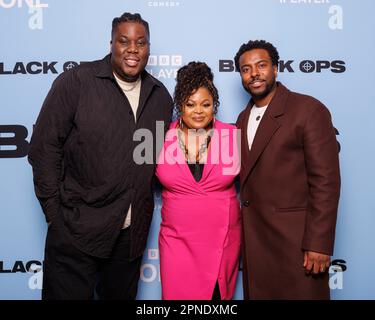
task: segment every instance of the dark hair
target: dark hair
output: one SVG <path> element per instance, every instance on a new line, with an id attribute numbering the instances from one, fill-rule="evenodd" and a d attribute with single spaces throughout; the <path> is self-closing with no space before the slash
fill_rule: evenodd
<path id="1" fill-rule="evenodd" d="M 142 19 L 141 15 L 138 13 L 134 13 L 134 14 L 127 12 L 125 12 L 119 17 L 114 18 L 112 22 L 112 30 L 111 32 L 112 38 L 115 31 L 119 24 L 127 22 L 133 22 L 142 24 L 146 29 L 148 37 L 150 37 L 149 26 L 148 22 Z"/>
<path id="2" fill-rule="evenodd" d="M 218 106 L 220 105 L 218 91 L 213 82 L 213 74 L 210 68 L 206 63 L 202 62 L 197 62 L 193 61 L 182 67 L 178 70 L 176 79 L 177 83 L 175 89 L 174 94 L 175 112 L 180 114 L 181 108 L 188 99 L 193 92 L 202 87 L 204 87 L 209 91 L 213 98 L 214 110 L 214 114 L 216 114 Z"/>
<path id="3" fill-rule="evenodd" d="M 246 43 L 242 44 L 235 56 L 234 59 L 235 63 L 236 71 L 240 71 L 239 64 L 239 60 L 242 54 L 248 51 L 255 49 L 263 49 L 267 51 L 271 59 L 272 63 L 272 65 L 277 66 L 278 66 L 279 59 L 279 55 L 277 49 L 271 43 L 267 42 L 264 40 L 251 40 Z"/>

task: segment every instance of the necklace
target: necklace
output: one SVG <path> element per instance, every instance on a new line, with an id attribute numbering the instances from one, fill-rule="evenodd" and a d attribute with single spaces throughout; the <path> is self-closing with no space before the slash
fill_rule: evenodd
<path id="1" fill-rule="evenodd" d="M 262 108 L 254 107 L 253 106 L 253 110 L 259 111 L 256 113 L 256 117 L 255 120 L 258 121 L 261 119 L 266 109 L 266 107 L 260 107 Z M 256 110 L 258 109 L 262 109 L 260 111 Z"/>
<path id="2" fill-rule="evenodd" d="M 199 163 L 202 157 L 206 151 L 210 142 L 211 138 L 213 134 L 213 129 L 209 130 L 204 142 L 201 145 L 195 158 L 195 162 L 194 160 L 193 163 Z M 190 164 L 189 151 L 184 142 L 183 135 L 184 135 L 181 129 L 177 129 L 177 132 L 179 145 L 181 149 L 184 153 L 186 159 Z"/>

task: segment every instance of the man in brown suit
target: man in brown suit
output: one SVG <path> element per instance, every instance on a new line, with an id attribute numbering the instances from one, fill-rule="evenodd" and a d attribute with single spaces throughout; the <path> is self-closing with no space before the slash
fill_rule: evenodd
<path id="1" fill-rule="evenodd" d="M 244 89 L 253 97 L 237 119 L 237 125 L 241 132 L 241 142 L 242 162 L 240 176 L 244 242 L 243 247 L 243 282 L 245 299 L 330 299 L 328 271 L 333 250 L 337 212 L 340 189 L 340 179 L 337 142 L 329 111 L 322 103 L 312 97 L 292 92 L 276 80 L 279 56 L 275 46 L 263 40 L 250 41 L 241 46 L 235 58 L 236 68 L 240 73 Z"/>

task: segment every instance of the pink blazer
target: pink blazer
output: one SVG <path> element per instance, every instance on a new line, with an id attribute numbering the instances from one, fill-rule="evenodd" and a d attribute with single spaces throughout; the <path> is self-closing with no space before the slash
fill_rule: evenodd
<path id="1" fill-rule="evenodd" d="M 159 236 L 159 242 L 162 294 L 163 299 L 211 299 L 216 282 L 218 280 L 222 299 L 231 299 L 234 293 L 237 276 L 240 250 L 241 228 L 241 220 L 238 200 L 234 184 L 234 178 L 239 173 L 240 163 L 240 157 L 237 147 L 236 127 L 216 120 L 214 128 L 215 130 L 209 146 L 207 162 L 204 167 L 203 175 L 199 182 L 195 181 L 185 160 L 183 152 L 178 145 L 176 131 L 177 121 L 172 123 L 166 137 L 166 141 L 159 157 L 156 174 L 163 186 L 162 198 L 163 204 L 161 213 L 162 221 Z"/>

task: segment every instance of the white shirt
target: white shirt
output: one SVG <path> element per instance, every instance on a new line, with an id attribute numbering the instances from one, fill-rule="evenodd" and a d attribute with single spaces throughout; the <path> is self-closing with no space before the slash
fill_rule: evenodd
<path id="1" fill-rule="evenodd" d="M 139 101 L 141 85 L 141 80 L 140 76 L 139 79 L 134 82 L 128 82 L 124 81 L 117 77 L 117 76 L 114 72 L 114 76 L 118 84 L 126 96 L 129 102 L 133 112 L 134 116 L 134 120 L 136 121 L 136 117 L 137 111 L 139 105 Z M 123 229 L 124 229 L 130 226 L 131 222 L 131 204 L 130 204 L 126 218 L 124 222 Z"/>
<path id="2" fill-rule="evenodd" d="M 256 132 L 264 114 L 268 106 L 268 105 L 262 107 L 258 107 L 254 105 L 251 110 L 248 121 L 247 130 L 247 136 L 249 149 L 250 151 L 255 137 Z"/>

